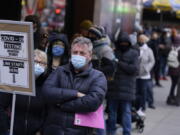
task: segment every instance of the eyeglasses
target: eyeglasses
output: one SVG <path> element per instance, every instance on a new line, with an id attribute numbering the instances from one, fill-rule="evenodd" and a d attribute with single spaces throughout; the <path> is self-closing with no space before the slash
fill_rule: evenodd
<path id="1" fill-rule="evenodd" d="M 45 62 L 35 60 L 34 62 L 41 65 L 42 66 L 46 66 L 48 64 Z"/>

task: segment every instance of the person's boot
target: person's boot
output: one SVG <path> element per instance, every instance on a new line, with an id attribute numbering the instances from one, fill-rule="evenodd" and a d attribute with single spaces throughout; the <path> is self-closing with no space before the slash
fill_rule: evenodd
<path id="1" fill-rule="evenodd" d="M 176 96 L 175 98 L 175 104 L 176 106 L 180 106 L 180 101 Z"/>
<path id="2" fill-rule="evenodd" d="M 166 103 L 169 105 L 176 105 L 176 102 L 174 97 L 172 96 L 168 96 Z"/>

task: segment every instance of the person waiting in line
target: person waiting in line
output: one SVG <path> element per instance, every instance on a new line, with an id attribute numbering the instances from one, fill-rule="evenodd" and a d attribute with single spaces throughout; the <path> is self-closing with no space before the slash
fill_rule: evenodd
<path id="1" fill-rule="evenodd" d="M 104 34 L 101 32 L 99 27 L 98 26 L 94 26 L 89 29 L 89 36 L 88 36 L 91 41 L 92 41 L 93 45 L 93 56 L 92 61 L 94 68 L 101 70 L 106 76 L 111 73 L 113 65 L 112 67 L 111 64 L 112 66 L 112 61 L 116 60 L 115 59 L 115 57 L 114 52 L 110 46 L 111 43 L 107 40 L 104 38 Z M 110 66 L 107 66 L 108 65 Z"/>
<path id="2" fill-rule="evenodd" d="M 33 30 L 34 44 L 34 49 L 39 49 L 39 47 L 41 43 L 40 37 L 41 33 L 41 26 L 39 17 L 36 15 L 29 15 L 25 17 L 25 21 L 28 22 L 32 22 L 33 24 Z"/>
<path id="3" fill-rule="evenodd" d="M 151 38 L 149 42 L 148 41 L 148 46 L 152 49 L 154 56 L 155 60 L 155 64 L 152 73 L 153 71 L 152 75 L 153 73 L 155 80 L 155 86 L 162 87 L 162 85 L 160 83 L 160 63 L 159 48 L 159 40 L 158 33 L 154 31 L 151 35 Z"/>
<path id="4" fill-rule="evenodd" d="M 93 44 L 93 54 L 95 54 L 97 58 L 101 59 L 103 57 L 107 58 L 111 60 L 113 60 L 115 58 L 114 53 L 111 47 L 110 48 L 111 44 L 110 46 L 111 43 L 108 38 L 106 38 L 104 33 L 101 31 L 103 31 L 101 27 L 96 26 L 92 26 L 91 28 L 90 26 L 88 37 L 92 42 Z"/>
<path id="5" fill-rule="evenodd" d="M 69 54 L 68 52 L 69 48 L 68 44 L 69 45 L 67 37 L 65 34 L 53 33 L 49 35 L 49 43 L 47 51 L 48 59 L 48 68 L 47 70 L 48 74 L 49 74 L 59 66 L 67 64 L 69 60 Z"/>
<path id="6" fill-rule="evenodd" d="M 94 24 L 89 20 L 83 20 L 80 24 L 80 33 L 78 33 L 85 37 L 88 37 L 88 32 L 89 28 Z"/>
<path id="7" fill-rule="evenodd" d="M 153 51 L 149 48 L 147 44 L 148 40 L 149 40 L 147 36 L 143 34 L 140 34 L 138 38 L 138 43 L 140 50 L 140 58 L 139 56 L 140 67 L 139 74 L 136 81 L 137 82 L 136 85 L 137 103 L 137 107 L 138 113 L 140 116 L 145 116 L 146 105 L 146 101 L 148 101 L 148 104 L 150 108 L 155 108 L 154 105 L 153 90 L 153 86 L 152 81 L 151 74 L 150 74 L 153 67 L 155 63 L 154 54 L 153 56 Z"/>
<path id="8" fill-rule="evenodd" d="M 178 81 L 177 87 L 177 91 L 175 97 L 175 99 L 176 103 L 175 101 L 176 105 L 175 103 L 176 106 L 180 106 L 180 78 Z M 178 60 L 180 64 L 180 51 L 178 51 Z M 180 76 L 180 75 L 179 74 L 179 76 Z"/>
<path id="9" fill-rule="evenodd" d="M 160 37 L 159 51 L 160 61 L 160 79 L 163 80 L 167 80 L 167 70 L 168 72 L 167 67 L 167 59 L 171 46 L 172 42 L 171 35 L 170 37 L 168 33 L 170 33 L 165 29 L 161 31 L 163 32 L 162 33 Z"/>
<path id="10" fill-rule="evenodd" d="M 114 76 L 114 82 L 112 87 L 111 85 L 111 89 L 108 89 L 107 98 L 108 106 L 107 113 L 108 111 L 107 130 L 107 134 L 110 135 L 115 135 L 116 129 L 117 117 L 121 118 L 121 122 L 123 129 L 123 135 L 131 135 L 131 117 L 132 101 L 135 100 L 135 91 L 136 77 L 138 73 L 139 65 L 138 59 L 139 55 L 139 51 L 137 49 L 133 48 L 131 44 L 130 39 L 127 33 L 120 33 L 115 43 L 116 48 L 115 53 L 116 58 L 118 59 L 117 68 L 117 69 Z M 119 116 L 118 111 L 119 109 L 121 111 L 120 116 Z"/>
<path id="11" fill-rule="evenodd" d="M 176 100 L 176 86 L 177 86 L 180 74 L 180 66 L 174 67 L 169 66 L 169 73 L 171 80 L 171 85 L 169 94 L 167 98 L 166 103 L 169 105 L 177 105 L 177 106 L 179 105 L 177 101 Z M 172 49 L 177 49 L 177 52 L 179 52 L 180 48 L 180 36 L 175 29 L 174 31 L 173 29 L 172 40 Z M 176 58 L 177 60 L 179 59 L 177 58 Z"/>
<path id="12" fill-rule="evenodd" d="M 40 34 L 40 38 L 41 42 L 38 48 L 38 49 L 43 51 L 46 52 L 47 52 L 48 46 L 48 33 L 43 32 Z"/>
<path id="13" fill-rule="evenodd" d="M 47 77 L 46 71 L 47 65 L 47 56 L 45 52 L 36 49 L 34 52 L 34 59 L 35 63 L 34 66 L 35 76 L 36 96 L 32 96 L 18 95 L 17 94 L 15 107 L 16 107 L 15 111 L 14 124 L 14 129 L 13 134 L 16 135 L 36 135 L 36 133 L 41 131 L 42 130 L 45 116 L 45 105 L 42 98 L 42 86 Z M 9 126 L 10 120 L 9 122 L 10 119 L 7 112 L 8 109 L 11 108 L 12 96 L 12 94 L 2 93 L 0 93 L 0 135 L 9 135 L 9 130 L 10 124 Z"/>
<path id="14" fill-rule="evenodd" d="M 89 29 L 89 36 L 88 36 L 91 41 L 93 41 L 93 52 L 92 63 L 94 68 L 103 72 L 105 75 L 108 82 L 108 89 L 109 87 L 109 80 L 111 79 L 115 66 L 115 59 L 114 52 L 110 46 L 111 43 L 106 36 L 105 31 L 103 28 L 103 27 L 98 26 L 94 26 Z M 105 130 L 99 129 L 98 128 L 96 135 L 106 135 Z M 96 40 L 94 41 L 94 37 Z"/>
<path id="15" fill-rule="evenodd" d="M 94 25 L 93 24 L 90 20 L 86 19 L 82 21 L 79 26 L 79 32 L 74 34 L 70 41 L 71 44 L 72 42 L 75 38 L 83 36 L 84 37 L 88 38 L 89 33 L 88 32 L 90 27 Z"/>
<path id="16" fill-rule="evenodd" d="M 74 125 L 75 113 L 84 113 L 93 112 L 97 110 L 104 100 L 107 89 L 107 84 L 106 79 L 103 73 L 99 71 L 92 68 L 91 60 L 92 58 L 92 51 L 93 47 L 91 42 L 89 39 L 82 37 L 78 37 L 73 40 L 71 47 L 71 54 L 70 63 L 63 66 L 58 67 L 48 78 L 45 83 L 43 87 L 44 95 L 44 99 L 48 105 L 47 111 L 48 111 L 43 134 L 46 135 L 92 135 L 93 128 L 86 127 L 82 127 Z"/>

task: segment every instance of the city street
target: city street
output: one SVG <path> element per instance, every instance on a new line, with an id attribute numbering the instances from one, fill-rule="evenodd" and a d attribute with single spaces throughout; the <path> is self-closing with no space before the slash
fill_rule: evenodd
<path id="1" fill-rule="evenodd" d="M 144 131 L 143 133 L 138 133 L 136 129 L 134 129 L 135 125 L 133 123 L 133 130 L 132 135 L 180 135 L 180 107 L 172 106 L 170 106 L 166 104 L 166 100 L 170 87 L 170 78 L 168 78 L 168 81 L 160 81 L 163 83 L 160 83 L 164 86 L 160 88 L 158 87 L 154 87 L 155 104 L 156 108 L 155 110 L 149 109 L 147 109 L 146 114 L 145 126 Z M 118 129 L 117 131 L 117 135 L 121 135 L 121 129 Z"/>
<path id="2" fill-rule="evenodd" d="M 145 127 L 144 132 L 140 135 L 180 135 L 180 107 L 173 106 L 169 106 L 166 104 L 166 100 L 170 87 L 170 80 L 168 77 L 168 81 L 162 81 L 163 88 L 154 87 L 155 104 L 156 108 L 155 110 L 149 109 L 147 110 L 146 114 Z M 138 131 L 133 131 L 133 134 L 131 135 L 139 135 L 141 134 L 136 132 Z"/>

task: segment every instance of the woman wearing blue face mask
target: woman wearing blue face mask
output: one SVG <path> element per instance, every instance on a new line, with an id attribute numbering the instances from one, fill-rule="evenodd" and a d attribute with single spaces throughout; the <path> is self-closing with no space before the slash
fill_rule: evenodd
<path id="1" fill-rule="evenodd" d="M 64 34 L 52 33 L 51 35 L 50 33 L 49 40 L 49 44 L 47 53 L 48 55 L 48 70 L 47 68 L 48 74 L 49 74 L 59 66 L 63 65 L 68 63 L 68 58 L 69 60 L 68 53 L 68 40 L 66 35 Z"/>
<path id="2" fill-rule="evenodd" d="M 22 95 L 17 95 L 16 102 L 15 118 L 14 123 L 14 129 L 13 134 L 16 135 L 35 135 L 42 130 L 44 120 L 45 116 L 45 110 L 44 112 L 45 105 L 42 99 L 42 93 L 41 88 L 43 84 L 47 77 L 46 73 L 47 61 L 47 56 L 45 52 L 36 49 L 34 52 L 34 67 L 36 90 L 36 95 L 35 97 Z M 0 135 L 4 135 L 9 134 L 9 125 L 8 123 L 10 122 L 6 110 L 11 109 L 12 94 L 0 93 Z"/>

